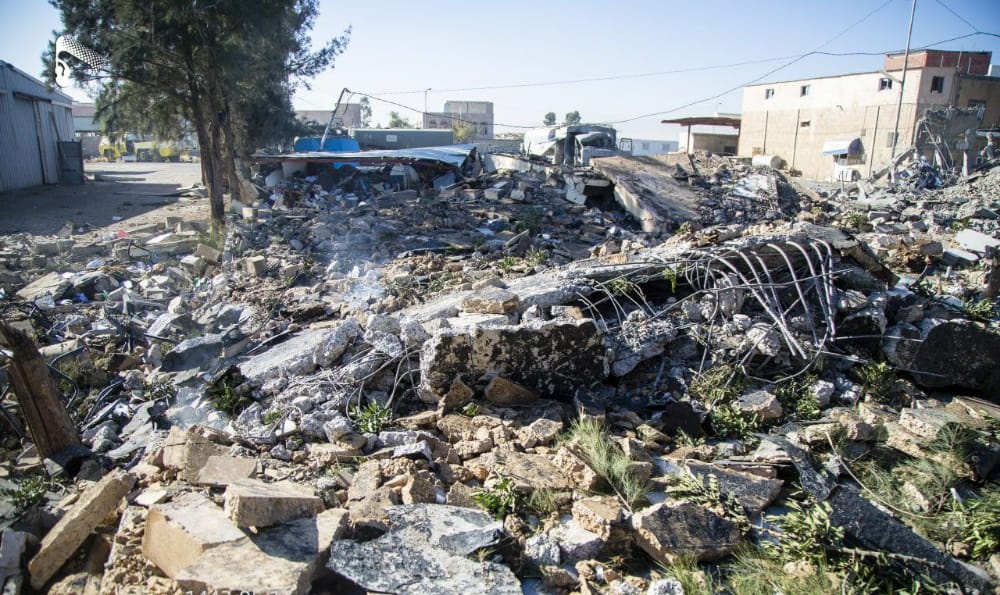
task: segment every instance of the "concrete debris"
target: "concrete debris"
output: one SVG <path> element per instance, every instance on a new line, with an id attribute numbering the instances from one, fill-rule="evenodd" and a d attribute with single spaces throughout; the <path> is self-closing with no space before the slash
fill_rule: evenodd
<path id="1" fill-rule="evenodd" d="M 519 581 L 505 565 L 486 560 L 479 562 L 467 557 L 476 551 L 496 545 L 503 534 L 503 526 L 482 512 L 444 505 L 417 504 L 387 508 L 391 526 L 385 535 L 372 541 L 362 542 L 339 540 L 332 544 L 328 568 L 361 589 L 412 595 L 426 594 L 457 595 L 472 592 L 495 595 L 507 594 L 518 595 L 522 592 Z"/>
<path id="2" fill-rule="evenodd" d="M 27 576 L 39 592 L 271 592 L 522 593 L 521 576 L 555 593 L 680 593 L 679 577 L 656 573 L 634 556 L 636 546 L 663 566 L 693 557 L 712 573 L 740 546 L 780 537 L 782 520 L 796 514 L 790 481 L 811 497 L 810 515 L 844 529 L 844 543 L 886 576 L 929 577 L 985 592 L 996 586 L 996 566 L 948 511 L 993 497 L 1000 466 L 1000 315 L 1000 168 L 994 159 L 962 178 L 944 166 L 903 157 L 892 182 L 811 183 L 763 164 L 703 153 L 640 157 L 617 154 L 604 130 L 584 126 L 545 146 L 540 157 L 439 148 L 432 167 L 411 156 L 394 166 L 331 167 L 317 161 L 294 173 L 260 158 L 256 177 L 268 196 L 237 206 L 221 242 L 208 242 L 207 226 L 171 217 L 155 224 L 90 231 L 70 223 L 57 234 L 0 235 L 0 289 L 5 322 L 37 340 L 85 447 L 42 457 L 4 376 L 0 383 L 0 587 L 16 593 Z M 908 519 L 882 510 L 891 503 L 939 523 L 941 542 L 918 537 Z M 930 466 L 957 478 L 933 494 L 920 474 Z M 859 471 L 878 466 L 889 487 L 870 486 Z"/>
<path id="3" fill-rule="evenodd" d="M 56 573 L 99 524 L 118 508 L 121 500 L 134 484 L 135 478 L 124 472 L 116 470 L 108 474 L 98 482 L 83 492 L 72 506 L 42 539 L 40 548 L 28 564 L 32 588 L 41 589 Z"/>

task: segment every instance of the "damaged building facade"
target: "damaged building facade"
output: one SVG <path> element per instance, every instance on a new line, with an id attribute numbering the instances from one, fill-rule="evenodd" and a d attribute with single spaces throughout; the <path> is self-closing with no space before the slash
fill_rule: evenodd
<path id="1" fill-rule="evenodd" d="M 909 54 L 905 89 L 902 84 L 903 54 L 888 54 L 880 71 L 757 84 L 745 87 L 738 153 L 740 157 L 771 155 L 781 157 L 788 169 L 800 171 L 803 177 L 814 179 L 866 178 L 888 165 L 893 155 L 894 140 L 897 154 L 910 148 L 925 110 L 953 106 L 962 108 L 983 106 L 985 111 L 979 128 L 995 128 L 1000 122 L 1000 78 L 990 75 L 991 52 L 970 52 L 923 50 Z M 897 108 L 903 93 L 898 126 L 898 138 L 894 138 Z M 985 140 L 979 137 L 977 146 L 981 148 Z"/>

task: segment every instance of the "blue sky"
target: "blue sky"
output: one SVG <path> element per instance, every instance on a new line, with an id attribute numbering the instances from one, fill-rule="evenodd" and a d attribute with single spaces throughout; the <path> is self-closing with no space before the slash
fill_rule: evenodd
<path id="1" fill-rule="evenodd" d="M 494 101 L 497 131 L 513 130 L 500 125 L 537 126 L 549 110 L 561 117 L 570 110 L 578 109 L 586 122 L 615 122 L 657 112 L 672 112 L 616 124 L 624 136 L 675 140 L 678 128 L 658 123 L 662 118 L 739 111 L 742 94 L 739 90 L 686 107 L 682 106 L 748 83 L 814 49 L 835 53 L 900 51 L 905 45 L 911 0 L 845 0 L 835 3 L 808 0 L 622 1 L 563 0 L 543 1 L 506 0 L 502 2 L 369 0 L 342 2 L 321 0 L 319 17 L 312 35 L 315 41 L 334 36 L 350 25 L 353 30 L 350 44 L 333 68 L 313 81 L 311 90 L 300 90 L 293 101 L 299 109 L 331 109 L 342 87 L 373 94 L 418 110 L 424 108 L 425 90 L 429 111 L 438 111 L 448 99 Z M 36 76 L 41 70 L 40 54 L 61 24 L 57 11 L 44 0 L 0 0 L 0 58 Z M 980 31 L 1000 33 L 1000 0 L 918 0 L 912 46 L 918 47 Z M 878 70 L 884 61 L 879 55 L 829 56 L 812 55 L 765 77 L 765 81 Z M 994 52 L 993 63 L 1000 63 L 1000 37 L 979 35 L 936 46 L 942 49 Z M 679 71 L 688 71 L 612 80 L 462 91 L 474 87 L 490 87 Z M 385 124 L 392 109 L 419 123 L 420 114 L 373 99 L 374 119 Z M 77 99 L 86 100 L 84 93 L 70 91 Z"/>

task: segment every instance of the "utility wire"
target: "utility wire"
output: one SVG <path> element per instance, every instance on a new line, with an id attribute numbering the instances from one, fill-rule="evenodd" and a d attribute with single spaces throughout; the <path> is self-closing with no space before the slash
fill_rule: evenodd
<path id="1" fill-rule="evenodd" d="M 936 2 L 944 8 L 954 16 L 967 25 L 975 32 L 979 33 L 980 32 L 978 28 L 960 15 L 941 0 L 936 0 Z"/>
<path id="2" fill-rule="evenodd" d="M 791 58 L 791 60 L 753 79 L 710 96 L 695 100 L 667 110 L 606 122 L 604 124 L 622 124 L 650 117 L 667 115 L 701 103 L 717 99 L 742 88 L 756 83 L 808 57 L 820 55 L 834 57 L 859 56 L 881 56 L 898 52 L 896 50 L 859 52 L 827 52 L 820 49 L 840 37 L 883 8 L 894 0 L 889 0 L 871 12 L 819 46 L 815 50 L 798 55 L 749 61 L 724 65 L 717 65 L 631 75 L 624 75 L 567 81 L 558 81 L 450 89 L 441 89 L 440 92 L 456 92 L 473 90 L 544 86 L 655 76 L 671 73 L 691 72 L 732 67 Z M 415 93 L 416 91 L 402 91 L 386 93 L 374 93 L 355 91 L 353 93 L 423 115 L 427 113 L 420 109 L 382 97 L 382 95 Z M 993 37 L 1000 37 L 998 33 L 979 31 L 972 33 L 934 42 L 910 50 L 918 51 L 932 48 L 944 44 L 982 35 Z M 494 126 L 518 129 L 535 129 L 538 125 L 525 125 L 494 122 Z M 445 114 L 435 114 L 435 117 L 449 119 L 453 121 L 475 125 L 479 122 Z"/>

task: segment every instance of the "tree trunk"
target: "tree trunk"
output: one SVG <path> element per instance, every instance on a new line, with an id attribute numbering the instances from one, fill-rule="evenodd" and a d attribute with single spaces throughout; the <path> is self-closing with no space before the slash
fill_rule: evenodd
<path id="1" fill-rule="evenodd" d="M 220 226 L 224 223 L 225 215 L 224 187 L 225 179 L 222 169 L 222 162 L 224 155 L 220 130 L 221 126 L 220 119 L 220 107 L 218 82 L 213 71 L 207 73 L 209 81 L 208 85 L 207 106 L 209 116 L 212 160 L 208 165 L 213 183 L 209 190 L 213 227 Z"/>
<path id="2" fill-rule="evenodd" d="M 65 449 L 82 445 L 76 429 L 57 389 L 45 360 L 28 335 L 0 320 L 0 342 L 12 351 L 12 360 L 6 369 L 33 441 L 40 455 L 45 459 Z"/>
<path id="3" fill-rule="evenodd" d="M 222 123 L 226 148 L 225 161 L 226 175 L 228 179 L 231 200 L 242 201 L 242 196 L 240 182 L 238 178 L 238 169 L 236 165 L 237 148 L 235 136 L 233 132 L 231 107 L 228 96 L 223 94 L 223 106 L 225 117 Z"/>

